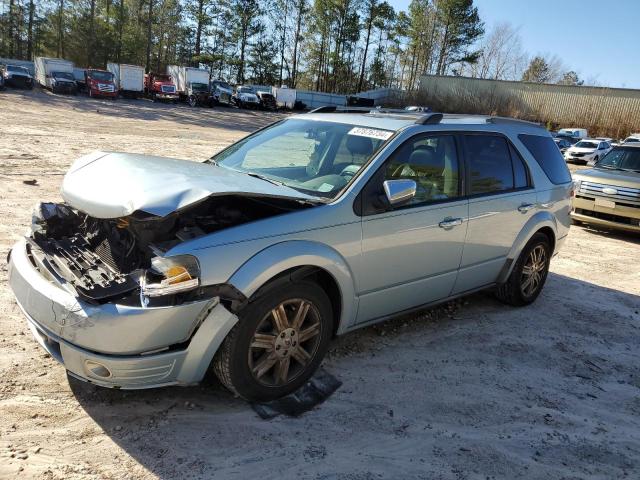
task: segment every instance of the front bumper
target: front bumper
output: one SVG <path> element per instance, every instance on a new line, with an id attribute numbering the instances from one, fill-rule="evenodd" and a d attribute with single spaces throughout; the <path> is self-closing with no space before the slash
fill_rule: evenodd
<path id="1" fill-rule="evenodd" d="M 171 100 L 171 101 L 179 99 L 179 95 L 177 93 L 173 94 L 167 93 L 155 93 L 155 98 L 159 100 Z"/>
<path id="2" fill-rule="evenodd" d="M 52 277 L 45 277 L 46 272 L 41 273 L 32 262 L 25 241 L 21 239 L 12 250 L 9 265 L 9 284 L 36 340 L 75 377 L 106 387 L 131 389 L 148 388 L 168 385 L 197 383 L 203 378 L 216 351 L 237 320 L 216 298 L 169 307 L 142 308 L 114 304 L 90 305 L 77 299 Z"/>
<path id="3" fill-rule="evenodd" d="M 107 91 L 96 89 L 91 89 L 91 94 L 96 97 L 103 97 L 114 98 L 118 96 L 118 92 L 114 90 L 115 91 Z"/>
<path id="4" fill-rule="evenodd" d="M 602 227 L 633 232 L 640 232 L 640 208 L 623 205 L 616 203 L 614 208 L 597 205 L 595 199 L 578 196 L 573 201 L 571 216 L 575 220 L 590 224 L 598 225 Z"/>

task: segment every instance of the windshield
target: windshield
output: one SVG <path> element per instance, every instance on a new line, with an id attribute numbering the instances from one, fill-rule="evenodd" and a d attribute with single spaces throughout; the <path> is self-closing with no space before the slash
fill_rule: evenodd
<path id="1" fill-rule="evenodd" d="M 240 141 L 210 159 L 220 166 L 242 172 L 259 175 L 312 195 L 333 198 L 346 186 L 359 170 L 378 150 L 381 146 L 394 132 L 386 130 L 361 127 L 355 125 L 299 119 L 287 119 Z"/>
<path id="2" fill-rule="evenodd" d="M 72 74 L 67 72 L 52 72 L 52 76 L 57 79 L 62 79 L 72 81 L 74 81 L 74 78 Z"/>
<path id="3" fill-rule="evenodd" d="M 618 147 L 610 151 L 610 152 L 597 162 L 596 166 L 597 168 L 618 169 L 640 172 L 640 149 L 636 147 L 627 148 L 621 147 L 623 148 Z"/>
<path id="4" fill-rule="evenodd" d="M 154 81 L 159 82 L 171 82 L 171 77 L 168 75 L 157 74 L 155 75 L 154 76 Z"/>
<path id="5" fill-rule="evenodd" d="M 225 89 L 230 90 L 231 88 L 229 84 L 225 82 L 220 81 L 216 81 L 212 83 L 214 86 L 218 86 Z"/>
<path id="6" fill-rule="evenodd" d="M 96 80 L 101 81 L 105 81 L 112 82 L 113 80 L 113 74 L 109 72 L 103 71 L 89 71 L 91 72 L 87 72 L 89 77 Z"/>
<path id="7" fill-rule="evenodd" d="M 238 92 L 242 93 L 246 93 L 250 94 L 253 93 L 250 87 L 240 87 L 238 90 Z"/>
<path id="8" fill-rule="evenodd" d="M 586 141 L 581 141 L 577 143 L 576 142 L 575 147 L 581 148 L 585 148 L 594 149 L 598 148 L 598 144 L 594 142 Z"/>
<path id="9" fill-rule="evenodd" d="M 626 139 L 625 138 L 624 143 L 633 143 L 640 142 L 640 138 L 630 137 Z"/>
<path id="10" fill-rule="evenodd" d="M 191 83 L 191 86 L 192 90 L 200 92 L 207 92 L 208 90 L 208 85 L 203 83 Z"/>
<path id="11" fill-rule="evenodd" d="M 29 73 L 27 69 L 26 68 L 17 66 L 10 65 L 6 67 L 8 72 L 18 73 L 26 75 L 29 75 Z"/>

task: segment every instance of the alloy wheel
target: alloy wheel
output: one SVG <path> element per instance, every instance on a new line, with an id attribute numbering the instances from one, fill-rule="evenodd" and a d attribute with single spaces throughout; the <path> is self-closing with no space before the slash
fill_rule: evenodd
<path id="1" fill-rule="evenodd" d="M 523 295 L 527 297 L 534 295 L 544 279 L 547 261 L 547 254 L 544 246 L 539 244 L 532 249 L 528 256 L 525 264 L 522 270 L 520 286 Z"/>
<path id="2" fill-rule="evenodd" d="M 302 299 L 290 299 L 281 303 L 265 315 L 258 324 L 249 347 L 248 358 L 249 368 L 254 378 L 260 383 L 266 386 L 281 386 L 287 384 L 304 372 L 314 356 L 320 343 L 322 324 L 318 308 L 308 300 Z"/>

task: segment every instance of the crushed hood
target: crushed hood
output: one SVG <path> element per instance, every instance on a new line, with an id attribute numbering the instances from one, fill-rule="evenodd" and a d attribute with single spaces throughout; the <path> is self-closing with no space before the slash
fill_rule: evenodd
<path id="1" fill-rule="evenodd" d="M 168 158 L 134 154 L 95 152 L 77 160 L 64 177 L 61 193 L 67 204 L 93 217 L 100 218 L 116 218 L 129 215 L 138 210 L 162 217 L 213 195 L 243 195 L 298 199 L 302 201 L 318 201 L 315 197 L 309 196 L 289 187 L 273 184 L 267 181 L 211 164 Z"/>

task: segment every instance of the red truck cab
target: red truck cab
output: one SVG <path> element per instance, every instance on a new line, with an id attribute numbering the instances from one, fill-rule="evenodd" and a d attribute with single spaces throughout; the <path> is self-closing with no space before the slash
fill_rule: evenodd
<path id="1" fill-rule="evenodd" d="M 85 81 L 87 92 L 90 97 L 101 97 L 117 98 L 118 94 L 117 88 L 116 88 L 114 75 L 109 71 L 98 69 L 87 69 L 85 72 Z"/>
<path id="2" fill-rule="evenodd" d="M 161 100 L 177 102 L 179 96 L 176 90 L 176 87 L 170 75 L 150 72 L 152 73 L 145 74 L 145 93 L 154 100 Z"/>

